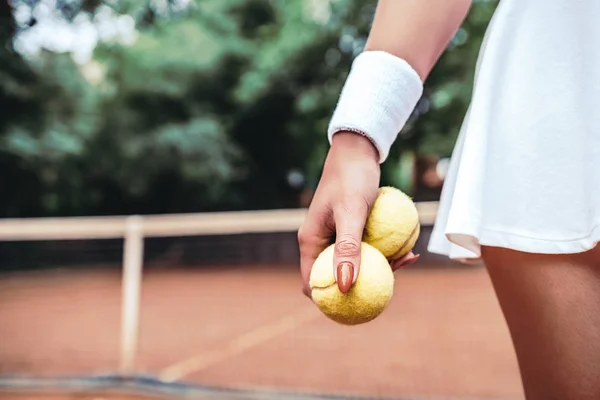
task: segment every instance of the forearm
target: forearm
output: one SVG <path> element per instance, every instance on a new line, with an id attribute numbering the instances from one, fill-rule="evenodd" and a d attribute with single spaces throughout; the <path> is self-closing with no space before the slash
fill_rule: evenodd
<path id="1" fill-rule="evenodd" d="M 376 148 L 379 154 L 379 161 L 384 162 L 397 135 L 409 118 L 423 91 L 424 81 L 466 16 L 472 0 L 379 0 L 373 23 L 364 52 L 355 59 L 328 129 L 328 135 L 331 143 L 335 134 L 339 132 L 355 132 L 367 137 Z"/>
<path id="2" fill-rule="evenodd" d="M 372 51 L 377 50 L 384 51 L 403 59 L 410 64 L 424 81 L 451 39 L 462 23 L 467 14 L 472 0 L 379 0 L 371 30 L 366 44 L 365 51 Z"/>

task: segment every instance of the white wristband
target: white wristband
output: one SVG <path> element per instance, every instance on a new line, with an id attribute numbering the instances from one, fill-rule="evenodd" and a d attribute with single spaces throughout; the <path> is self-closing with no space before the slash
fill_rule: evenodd
<path id="1" fill-rule="evenodd" d="M 357 56 L 353 62 L 352 67 L 343 88 L 328 128 L 328 139 L 330 144 L 335 133 L 342 131 L 352 131 L 363 135 L 370 139 L 378 150 L 381 164 L 385 161 L 392 145 L 413 111 L 423 92 L 423 84 L 419 75 L 405 60 L 383 51 L 366 51 Z"/>

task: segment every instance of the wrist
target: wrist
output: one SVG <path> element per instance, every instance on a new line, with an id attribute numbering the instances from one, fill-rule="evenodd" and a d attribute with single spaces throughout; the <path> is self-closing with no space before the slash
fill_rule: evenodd
<path id="1" fill-rule="evenodd" d="M 364 155 L 366 158 L 371 159 L 377 164 L 379 164 L 380 154 L 376 146 L 370 138 L 359 133 L 350 131 L 341 131 L 332 136 L 331 149 L 338 152 L 341 148 L 342 151 L 351 153 L 355 155 Z"/>
<path id="2" fill-rule="evenodd" d="M 423 84 L 419 75 L 406 61 L 390 54 L 380 51 L 368 51 L 361 54 L 354 60 L 352 67 L 344 85 L 328 127 L 328 137 L 331 144 L 333 138 L 340 132 L 350 131 L 359 133 L 369 138 L 378 150 L 380 163 L 384 162 L 389 154 L 389 150 L 412 113 L 423 92 Z"/>

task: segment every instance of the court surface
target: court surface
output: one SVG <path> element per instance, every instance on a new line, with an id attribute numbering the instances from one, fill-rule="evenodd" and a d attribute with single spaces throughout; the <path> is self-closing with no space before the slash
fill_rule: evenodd
<path id="1" fill-rule="evenodd" d="M 294 266 L 262 267 L 253 265 L 247 267 L 200 269 L 158 269 L 146 271 L 142 288 L 140 346 L 137 362 L 137 372 L 167 381 L 241 389 L 280 390 L 285 392 L 414 399 L 523 399 L 514 352 L 487 274 L 481 267 L 415 265 L 396 274 L 395 295 L 389 308 L 377 319 L 363 326 L 347 327 L 335 324 L 324 317 L 311 302 L 300 294 L 298 274 Z M 0 376 L 40 376 L 45 377 L 113 373 L 118 369 L 121 287 L 121 275 L 118 269 L 89 271 L 72 269 L 0 276 Z M 114 397 L 17 397 L 12 394 L 0 394 L 0 398 L 21 400 L 96 399 L 112 400 Z"/>

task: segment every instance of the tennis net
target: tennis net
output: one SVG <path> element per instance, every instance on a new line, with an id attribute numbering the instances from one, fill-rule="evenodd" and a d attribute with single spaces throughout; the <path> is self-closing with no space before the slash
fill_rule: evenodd
<path id="1" fill-rule="evenodd" d="M 405 398 L 424 396 L 431 398 L 486 398 L 487 394 L 510 397 L 519 394 L 518 378 L 508 339 L 490 287 L 481 268 L 456 266 L 426 253 L 425 248 L 438 203 L 418 203 L 423 228 L 416 250 L 424 256 L 419 264 L 397 274 L 397 293 L 389 311 L 372 323 L 349 330 L 330 322 L 299 291 L 297 231 L 305 216 L 305 210 L 278 210 L 200 214 L 10 220 L 0 221 L 0 396 L 9 392 L 64 393 L 76 391 L 105 396 L 112 392 L 208 399 L 235 399 L 300 398 L 317 393 L 372 398 L 376 395 Z M 342 377 L 354 374 L 361 377 L 340 385 Z M 493 348 L 507 355 L 487 354 L 484 348 Z M 481 359 L 487 355 L 493 361 L 485 365 Z M 375 364 L 368 360 L 375 355 L 379 361 Z"/>

